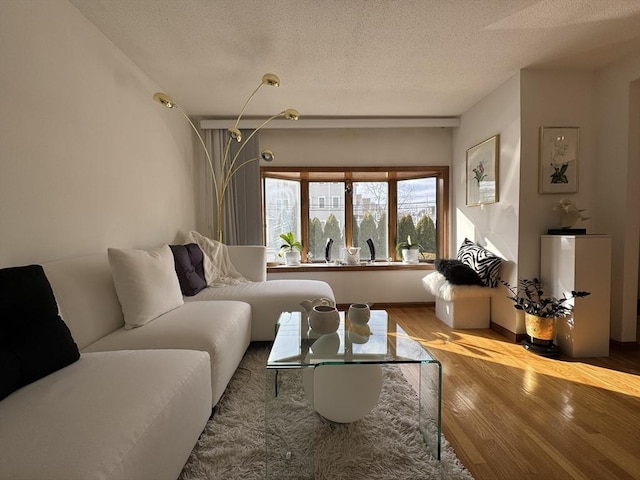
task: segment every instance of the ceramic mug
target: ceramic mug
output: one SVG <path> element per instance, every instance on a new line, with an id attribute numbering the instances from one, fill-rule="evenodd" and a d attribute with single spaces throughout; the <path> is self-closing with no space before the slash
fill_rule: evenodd
<path id="1" fill-rule="evenodd" d="M 370 304 L 364 303 L 356 303 L 350 305 L 348 312 L 348 316 L 349 320 L 352 324 L 361 325 L 367 324 L 370 318 Z"/>

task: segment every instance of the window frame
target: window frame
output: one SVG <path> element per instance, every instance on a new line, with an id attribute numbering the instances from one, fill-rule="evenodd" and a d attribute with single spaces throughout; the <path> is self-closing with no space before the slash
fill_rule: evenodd
<path id="1" fill-rule="evenodd" d="M 397 235 L 397 181 L 431 177 L 436 178 L 436 210 L 437 214 L 436 235 L 436 258 L 448 258 L 449 254 L 449 166 L 367 167 L 260 167 L 262 192 L 263 242 L 265 229 L 265 178 L 300 181 L 300 191 L 301 239 L 303 246 L 303 258 L 306 258 L 309 228 L 309 211 L 310 207 L 309 190 L 309 182 L 345 182 L 345 242 L 352 242 L 352 181 L 388 181 L 388 253 L 396 261 L 402 257 L 396 253 Z"/>

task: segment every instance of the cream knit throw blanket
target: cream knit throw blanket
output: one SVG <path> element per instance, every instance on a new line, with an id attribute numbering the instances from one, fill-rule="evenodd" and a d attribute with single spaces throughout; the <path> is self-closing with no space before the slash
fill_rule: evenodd
<path id="1" fill-rule="evenodd" d="M 206 237 L 194 231 L 190 231 L 188 237 L 189 241 L 195 243 L 200 247 L 204 254 L 204 267 L 205 279 L 209 287 L 218 287 L 250 283 L 235 268 L 230 259 L 226 245 Z"/>

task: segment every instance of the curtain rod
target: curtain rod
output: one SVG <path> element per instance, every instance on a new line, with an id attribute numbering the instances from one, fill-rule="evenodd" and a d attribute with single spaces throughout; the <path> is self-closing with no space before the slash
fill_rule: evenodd
<path id="1" fill-rule="evenodd" d="M 436 127 L 460 127 L 460 119 L 456 117 L 407 117 L 401 118 L 395 117 L 381 118 L 306 118 L 302 116 L 298 121 L 290 121 L 277 119 L 262 127 L 266 129 L 319 128 L 413 128 Z M 199 121 L 200 129 L 225 129 L 234 123 L 235 119 L 204 119 Z M 238 127 L 242 129 L 255 129 L 265 120 L 260 119 L 242 119 Z"/>

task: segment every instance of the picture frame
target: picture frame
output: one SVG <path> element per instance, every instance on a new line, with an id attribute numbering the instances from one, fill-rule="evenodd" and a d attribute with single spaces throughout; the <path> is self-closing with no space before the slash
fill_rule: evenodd
<path id="1" fill-rule="evenodd" d="M 578 193 L 579 141 L 579 127 L 540 127 L 539 168 L 539 194 L 555 194 Z"/>
<path id="2" fill-rule="evenodd" d="M 499 202 L 499 180 L 498 176 L 499 158 L 499 133 L 468 149 L 466 153 L 466 206 L 477 206 Z"/>

